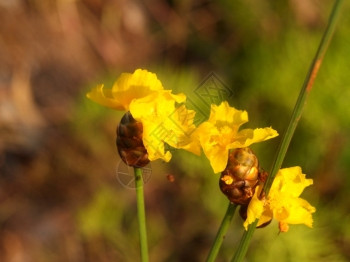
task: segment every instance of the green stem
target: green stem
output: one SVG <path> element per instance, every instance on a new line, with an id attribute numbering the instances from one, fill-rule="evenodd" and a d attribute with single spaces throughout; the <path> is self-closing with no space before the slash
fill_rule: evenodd
<path id="1" fill-rule="evenodd" d="M 288 126 L 285 132 L 278 149 L 277 154 L 270 173 L 264 186 L 263 190 L 267 196 L 273 181 L 279 169 L 280 169 L 295 130 L 301 117 L 303 109 L 306 103 L 307 98 L 313 86 L 314 81 L 321 65 L 325 54 L 327 50 L 335 29 L 338 18 L 343 0 L 337 0 L 335 3 L 329 19 L 327 27 L 324 33 L 321 41 L 315 56 L 310 67 L 307 75 L 305 79 L 302 87 Z"/>
<path id="2" fill-rule="evenodd" d="M 334 5 L 329 19 L 328 24 L 321 41 L 318 49 L 310 67 L 302 87 L 297 101 L 294 108 L 289 124 L 279 145 L 275 160 L 273 163 L 270 174 L 267 179 L 262 192 L 268 195 L 270 189 L 273 181 L 279 169 L 280 169 L 289 145 L 300 118 L 308 96 L 311 90 L 317 74 L 334 32 L 343 0 L 337 0 Z M 257 220 L 249 226 L 248 230 L 244 232 L 238 248 L 231 262 L 239 262 L 243 260 L 248 249 L 249 243 L 255 230 L 258 221 Z"/>
<path id="3" fill-rule="evenodd" d="M 231 261 L 232 262 L 242 261 L 243 260 L 245 256 L 251 239 L 255 230 L 258 220 L 257 220 L 251 224 L 250 225 L 247 231 L 245 231 L 237 248 L 237 250 L 234 256 Z"/>
<path id="4" fill-rule="evenodd" d="M 143 184 L 142 169 L 140 168 L 134 168 L 135 179 L 135 183 L 137 200 L 137 212 L 139 228 L 140 243 L 141 255 L 141 261 L 144 262 L 149 262 L 148 255 L 147 231 L 146 228 L 146 219 L 145 212 L 144 197 Z"/>
<path id="5" fill-rule="evenodd" d="M 215 261 L 223 241 L 234 214 L 237 207 L 237 205 L 233 203 L 229 203 L 228 207 L 219 229 L 206 261 L 211 262 Z"/>

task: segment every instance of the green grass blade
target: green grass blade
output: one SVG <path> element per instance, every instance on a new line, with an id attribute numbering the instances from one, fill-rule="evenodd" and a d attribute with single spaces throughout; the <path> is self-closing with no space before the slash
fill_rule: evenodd
<path id="1" fill-rule="evenodd" d="M 321 41 L 319 47 L 313 60 L 300 92 L 299 96 L 295 105 L 289 124 L 279 145 L 274 163 L 273 164 L 269 176 L 264 186 L 263 190 L 267 195 L 274 179 L 283 162 L 289 145 L 300 118 L 308 96 L 313 86 L 313 84 L 326 52 L 334 32 L 340 11 L 343 0 L 337 0 L 334 5 L 329 19 L 328 24 Z M 244 258 L 248 249 L 250 241 L 257 225 L 257 220 L 249 226 L 248 230 L 244 232 L 236 252 L 231 261 L 234 262 L 241 262 Z"/>

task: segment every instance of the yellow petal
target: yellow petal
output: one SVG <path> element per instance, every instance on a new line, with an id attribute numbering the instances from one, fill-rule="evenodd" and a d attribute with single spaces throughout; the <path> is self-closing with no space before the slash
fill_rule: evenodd
<path id="1" fill-rule="evenodd" d="M 143 124 L 143 142 L 148 154 L 148 157 L 150 161 L 154 161 L 158 159 L 161 159 L 165 161 L 165 162 L 169 162 L 172 156 L 172 155 L 169 151 L 165 151 L 165 146 L 163 140 L 159 138 L 159 134 L 157 133 L 159 128 L 157 125 L 153 124 L 150 122 L 144 121 Z"/>
<path id="2" fill-rule="evenodd" d="M 247 231 L 247 229 L 249 224 L 253 223 L 256 219 L 259 219 L 264 211 L 264 201 L 260 200 L 258 197 L 261 191 L 261 186 L 257 186 L 255 190 L 255 192 L 250 202 L 249 203 L 247 211 L 247 218 L 244 223 L 243 225 Z M 266 222 L 261 221 L 258 222 L 262 224 Z"/>
<path id="3" fill-rule="evenodd" d="M 230 148 L 245 147 L 247 147 L 254 143 L 261 142 L 275 137 L 279 135 L 278 134 L 277 131 L 269 127 L 265 128 L 249 129 L 244 129 L 240 131 L 237 133 L 235 141 L 230 145 Z"/>
<path id="4" fill-rule="evenodd" d="M 153 93 L 143 98 L 133 100 L 130 105 L 130 111 L 134 118 L 143 124 L 143 140 L 151 161 L 160 158 L 166 161 L 169 161 L 171 156 L 170 152 L 165 152 L 164 147 L 164 142 L 165 143 L 175 148 L 180 148 L 199 154 L 199 143 L 194 141 L 191 135 L 195 128 L 193 121 L 195 113 L 193 110 L 187 110 L 184 106 L 176 107 L 175 103 L 185 101 L 186 97 L 182 94 L 177 95 L 171 94 L 170 90 L 165 90 Z"/>
<path id="5" fill-rule="evenodd" d="M 160 91 L 152 93 L 149 95 L 142 98 L 137 99 L 133 100 L 130 104 L 130 111 L 134 118 L 139 121 L 143 119 L 155 117 L 155 121 L 161 117 L 162 121 L 171 115 L 176 110 L 175 106 L 175 102 L 180 103 L 185 101 L 187 97 L 183 94 L 173 95 L 170 90 L 163 90 L 165 91 Z"/>
<path id="6" fill-rule="evenodd" d="M 215 146 L 217 147 L 213 147 L 212 150 L 207 150 L 206 152 L 204 151 L 205 154 L 209 160 L 212 167 L 214 173 L 218 173 L 224 170 L 227 165 L 228 154 L 228 150 L 222 150 L 222 148 Z"/>
<path id="7" fill-rule="evenodd" d="M 143 69 L 136 69 L 133 74 L 127 73 L 122 73 L 120 77 L 117 80 L 112 89 L 112 93 L 125 91 L 130 89 L 135 91 L 144 92 L 144 94 L 139 97 L 143 97 L 145 93 L 147 96 L 149 90 L 155 91 L 159 91 L 164 89 L 160 81 L 155 74 Z M 137 95 L 139 94 L 134 94 Z"/>
<path id="8" fill-rule="evenodd" d="M 286 219 L 290 216 L 290 211 L 292 210 L 291 206 L 294 199 L 286 199 L 281 196 L 280 195 L 278 199 L 273 199 L 269 198 L 269 202 L 270 206 L 269 207 L 273 213 L 273 216 L 276 220 L 281 221 L 285 220 Z"/>
<path id="9" fill-rule="evenodd" d="M 110 89 L 104 89 L 104 85 L 98 85 L 98 86 L 92 89 L 86 96 L 93 101 L 101 105 L 118 110 L 124 110 L 124 106 L 117 100 L 114 98 Z"/>
<path id="10" fill-rule="evenodd" d="M 167 129 L 172 131 L 172 137 L 166 137 L 165 142 L 174 148 L 183 149 L 198 155 L 200 154 L 200 147 L 198 139 L 195 138 L 193 134 L 196 128 L 193 123 L 195 115 L 195 111 L 186 109 L 185 105 L 181 105 L 174 110 L 176 111 L 172 113 L 164 122 Z"/>
<path id="11" fill-rule="evenodd" d="M 282 221 L 289 224 L 304 224 L 309 227 L 312 227 L 313 219 L 312 220 L 312 215 L 316 210 L 314 207 L 309 204 L 306 200 L 299 198 L 297 199 L 296 199 L 294 204 L 291 206 L 289 211 L 290 215 L 285 219 L 281 220 Z"/>
<path id="12" fill-rule="evenodd" d="M 215 174 L 224 170 L 227 164 L 228 154 L 228 150 L 225 143 L 223 143 L 224 139 L 223 136 L 218 129 L 213 123 L 209 122 L 203 122 L 197 129 L 194 133 L 194 136 L 198 138 L 198 142 L 199 141 L 204 153 L 210 162 Z"/>
<path id="13" fill-rule="evenodd" d="M 151 94 L 155 92 L 162 91 L 163 87 L 161 83 L 155 74 L 141 69 L 137 69 L 133 74 L 125 73 L 121 74 L 121 75 L 113 85 L 112 89 L 103 89 L 103 85 L 100 85 L 87 94 L 87 97 L 100 104 L 104 106 L 112 108 L 118 110 L 123 110 L 128 111 L 130 103 L 135 99 L 142 98 Z"/>
<path id="14" fill-rule="evenodd" d="M 280 169 L 277 175 L 276 176 L 275 181 L 273 187 L 277 187 L 272 190 L 275 191 L 277 190 L 283 193 L 289 194 L 292 196 L 296 197 L 300 196 L 300 195 L 306 187 L 313 184 L 313 180 L 311 179 L 306 179 L 306 175 L 302 173 L 301 168 L 297 166 L 298 167 L 295 167 Z"/>
<path id="15" fill-rule="evenodd" d="M 214 123 L 219 127 L 227 125 L 236 127 L 236 131 L 238 130 L 239 126 L 247 122 L 248 122 L 248 115 L 246 111 L 244 111 L 238 110 L 233 107 L 230 107 L 227 101 L 223 101 L 219 106 L 213 105 L 211 105 L 211 111 L 210 116 L 208 122 Z"/>

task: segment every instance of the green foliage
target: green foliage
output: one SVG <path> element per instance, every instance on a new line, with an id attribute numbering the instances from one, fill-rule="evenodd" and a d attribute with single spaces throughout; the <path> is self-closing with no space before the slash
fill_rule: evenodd
<path id="1" fill-rule="evenodd" d="M 79 229 L 82 234 L 87 237 L 93 237 L 103 235 L 110 239 L 115 239 L 117 236 L 114 231 L 122 226 L 123 213 L 122 211 L 125 207 L 125 203 L 117 200 L 115 192 L 108 188 L 103 188 L 98 190 L 97 190 L 96 194 L 91 201 L 84 207 L 82 207 L 78 214 L 78 218 L 77 222 L 79 226 Z"/>
<path id="2" fill-rule="evenodd" d="M 328 230 L 324 228 L 319 228 L 315 224 L 315 228 L 311 230 L 303 226 L 296 225 L 291 227 L 288 233 L 282 233 L 278 234 L 278 226 L 276 223 L 272 223 L 268 228 L 257 230 L 254 235 L 254 240 L 247 254 L 247 261 L 261 261 L 262 257 L 268 261 L 273 261 L 277 259 L 282 262 L 294 262 L 298 261 L 302 262 L 313 261 L 332 261 L 343 262 L 347 261 L 345 257 L 342 256 L 329 234 Z"/>

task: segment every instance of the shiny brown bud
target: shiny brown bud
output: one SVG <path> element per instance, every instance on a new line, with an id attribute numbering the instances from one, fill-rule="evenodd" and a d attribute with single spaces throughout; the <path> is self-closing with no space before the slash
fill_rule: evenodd
<path id="1" fill-rule="evenodd" d="M 247 205 L 255 192 L 255 188 L 259 181 L 259 166 L 257 158 L 250 148 L 238 148 L 230 152 L 227 165 L 225 169 L 222 173 L 220 178 L 219 185 L 221 190 L 228 198 L 232 203 L 243 205 Z"/>
<path id="2" fill-rule="evenodd" d="M 141 122 L 136 121 L 132 116 L 130 112 L 126 112 L 122 118 L 117 128 L 117 137 L 116 142 L 119 154 L 124 163 L 125 163 L 129 166 L 136 167 L 142 167 L 146 166 L 149 162 L 147 150 L 144 146 L 142 138 L 143 131 L 143 127 Z"/>

